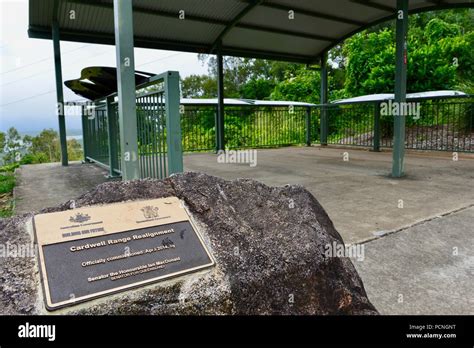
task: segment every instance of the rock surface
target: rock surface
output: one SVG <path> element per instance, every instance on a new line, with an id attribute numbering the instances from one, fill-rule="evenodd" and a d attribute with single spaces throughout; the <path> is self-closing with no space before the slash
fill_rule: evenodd
<path id="1" fill-rule="evenodd" d="M 229 181 L 198 173 L 184 173 L 161 180 L 144 180 L 104 183 L 74 200 L 76 207 L 125 201 L 177 196 L 185 202 L 216 262 L 216 266 L 210 269 L 87 302 L 53 312 L 55 314 L 293 314 L 378 314 L 367 297 L 362 282 L 350 260 L 342 257 L 326 257 L 325 246 L 342 240 L 325 211 L 314 197 L 301 186 L 270 187 L 252 180 L 244 179 Z M 44 308 L 36 257 L 1 257 L 0 262 L 0 314 L 47 314 Z M 0 221 L 0 244 L 32 244 L 31 222 L 33 212 Z M 70 209 L 73 202 L 69 201 L 57 207 L 44 209 L 43 213 Z"/>

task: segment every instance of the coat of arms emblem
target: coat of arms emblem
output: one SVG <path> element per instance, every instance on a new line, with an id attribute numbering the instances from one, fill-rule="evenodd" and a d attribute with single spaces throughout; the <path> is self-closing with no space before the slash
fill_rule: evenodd
<path id="1" fill-rule="evenodd" d="M 83 223 L 89 221 L 91 218 L 88 214 L 78 213 L 75 215 L 70 217 L 69 221 L 75 223 Z"/>
<path id="2" fill-rule="evenodd" d="M 159 208 L 157 207 L 150 206 L 146 206 L 141 209 L 141 210 L 143 213 L 144 217 L 148 219 L 155 218 L 159 216 Z"/>

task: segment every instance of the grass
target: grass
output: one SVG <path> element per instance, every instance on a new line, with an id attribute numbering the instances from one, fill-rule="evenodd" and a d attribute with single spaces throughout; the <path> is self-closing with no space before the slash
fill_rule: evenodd
<path id="1" fill-rule="evenodd" d="M 15 178 L 13 174 L 11 173 L 2 173 L 4 174 L 0 174 L 0 194 L 2 194 L 12 192 L 15 185 Z"/>
<path id="2" fill-rule="evenodd" d="M 13 215 L 13 209 L 14 205 L 13 196 L 13 190 L 15 186 L 15 180 L 14 171 L 19 165 L 17 164 L 0 167 L 0 218 L 4 218 L 9 217 Z"/>

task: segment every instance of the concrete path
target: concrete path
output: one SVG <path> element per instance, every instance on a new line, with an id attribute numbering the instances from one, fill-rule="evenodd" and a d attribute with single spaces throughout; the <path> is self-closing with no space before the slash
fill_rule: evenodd
<path id="1" fill-rule="evenodd" d="M 16 170 L 16 174 L 17 184 L 14 190 L 15 202 L 15 214 L 41 210 L 43 208 L 55 206 L 90 190 L 98 184 L 107 181 L 107 172 L 98 166 L 91 164 L 82 164 L 79 162 L 72 162 L 66 167 L 61 166 L 60 163 L 51 163 L 35 165 L 28 165 L 22 166 Z"/>
<path id="2" fill-rule="evenodd" d="M 431 220 L 364 244 L 364 252 L 365 256 L 363 261 L 352 260 L 363 280 L 369 299 L 382 314 L 462 315 L 474 315 L 474 206 L 449 215 Z"/>
<path id="3" fill-rule="evenodd" d="M 192 154 L 186 156 L 184 162 L 186 170 L 199 171 L 229 179 L 244 177 L 256 179 L 273 186 L 289 184 L 300 184 L 307 188 L 319 201 L 326 210 L 346 243 L 366 242 L 380 234 L 399 229 L 436 216 L 474 204 L 474 157 L 470 155 L 455 162 L 449 153 L 411 153 L 406 156 L 406 177 L 402 179 L 390 179 L 392 155 L 388 152 L 377 153 L 361 150 L 310 147 L 293 147 L 267 150 L 257 150 L 257 166 L 251 167 L 247 164 L 226 164 L 218 163 L 216 154 Z M 349 157 L 348 161 L 343 160 L 345 151 Z"/>

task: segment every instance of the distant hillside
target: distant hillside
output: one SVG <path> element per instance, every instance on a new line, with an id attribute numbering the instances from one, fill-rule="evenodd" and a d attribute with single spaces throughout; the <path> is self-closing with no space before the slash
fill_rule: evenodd
<path id="1" fill-rule="evenodd" d="M 81 136 L 82 138 L 82 130 L 80 129 L 67 129 L 66 133 L 69 138 L 69 136 L 74 137 Z M 26 135 L 32 136 L 36 136 L 40 134 L 41 132 L 41 130 L 31 131 L 20 131 L 19 129 L 19 132 L 22 137 Z"/>

